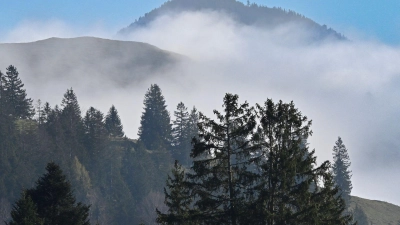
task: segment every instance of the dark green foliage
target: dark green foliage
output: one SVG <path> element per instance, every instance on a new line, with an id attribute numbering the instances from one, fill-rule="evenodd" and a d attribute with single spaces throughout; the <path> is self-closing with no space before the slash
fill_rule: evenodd
<path id="1" fill-rule="evenodd" d="M 148 149 L 153 150 L 162 148 L 166 149 L 170 147 L 171 137 L 171 130 L 170 117 L 169 113 L 166 109 L 166 106 L 164 97 L 162 94 L 161 90 L 157 84 L 152 84 L 145 95 L 144 102 L 144 111 L 141 117 L 141 125 L 139 129 L 139 140 L 144 143 L 145 147 Z"/>
<path id="2" fill-rule="evenodd" d="M 37 211 L 37 208 L 35 204 L 29 195 L 27 195 L 25 191 L 23 191 L 20 198 L 15 204 L 11 212 L 11 216 L 12 220 L 6 225 L 41 225 L 43 224 L 43 220 L 39 218 Z"/>
<path id="3" fill-rule="evenodd" d="M 224 113 L 214 111 L 219 121 L 213 121 L 200 113 L 199 132 L 199 138 L 194 139 L 194 145 L 191 154 L 194 160 L 192 168 L 193 172 L 188 175 L 192 188 L 196 190 L 193 194 L 195 199 L 194 208 L 200 212 L 195 218 L 206 224 L 238 224 L 240 218 L 244 212 L 242 206 L 245 200 L 243 185 L 247 185 L 246 175 L 252 148 L 249 141 L 256 126 L 255 115 L 252 108 L 246 103 L 239 105 L 237 95 L 226 94 L 224 101 Z"/>
<path id="4" fill-rule="evenodd" d="M 181 101 L 177 106 L 177 111 L 174 111 L 175 120 L 173 122 L 172 135 L 173 153 L 173 157 L 177 160 L 182 163 L 186 158 L 186 154 L 189 155 L 190 149 L 190 143 L 188 130 L 189 120 L 189 113 L 187 112 L 187 108 Z M 186 164 L 186 162 L 183 163 Z"/>
<path id="5" fill-rule="evenodd" d="M 59 167 L 59 166 L 54 163 L 49 163 L 46 167 L 47 173 L 40 177 L 36 183 L 36 187 L 27 191 L 27 193 L 32 199 L 35 204 L 36 204 L 39 217 L 43 219 L 45 225 L 52 225 L 56 224 L 61 225 L 69 225 L 73 224 L 80 225 L 89 225 L 88 217 L 89 213 L 89 207 L 81 203 L 77 203 L 74 196 L 69 182 Z"/>
<path id="6" fill-rule="evenodd" d="M 352 190 L 351 175 L 352 177 L 351 172 L 349 168 L 351 164 L 349 156 L 346 147 L 343 143 L 341 137 L 338 137 L 338 139 L 335 143 L 335 145 L 333 149 L 333 166 L 332 168 L 334 176 L 334 180 L 335 184 L 339 187 L 339 193 L 346 202 L 347 207 L 349 205 L 351 190 Z"/>
<path id="7" fill-rule="evenodd" d="M 185 179 L 182 169 L 172 178 L 168 178 L 167 185 L 170 191 L 165 193 L 170 212 L 165 214 L 159 213 L 159 222 L 167 224 L 181 224 L 182 217 L 191 223 L 206 224 L 265 224 L 269 225 L 284 224 L 306 225 L 311 224 L 352 224 L 352 216 L 344 215 L 345 201 L 337 194 L 339 189 L 335 185 L 328 160 L 317 167 L 314 151 L 309 151 L 307 146 L 304 142 L 311 133 L 311 122 L 296 109 L 293 103 L 286 104 L 281 101 L 276 104 L 270 99 L 266 101 L 264 106 L 257 105 L 258 113 L 246 103 L 239 105 L 237 95 L 227 94 L 224 99 L 224 114 L 214 110 L 218 120 L 214 121 L 200 114 L 199 127 L 199 136 L 193 140 L 194 145 L 192 150 L 193 164 Z M 193 200 L 192 204 L 181 204 L 187 208 L 176 208 L 177 203 L 182 201 L 181 195 L 173 194 L 175 189 L 187 199 Z"/>
<path id="8" fill-rule="evenodd" d="M 2 96 L 0 97 L 4 98 L 3 104 L 3 108 L 8 115 L 12 115 L 15 118 L 21 118 L 25 119 L 33 116 L 34 112 L 32 105 L 32 101 L 29 97 L 28 99 L 25 89 L 23 89 L 24 85 L 20 79 L 19 74 L 16 67 L 10 65 L 6 70 L 6 74 L 2 76 Z"/>
<path id="9" fill-rule="evenodd" d="M 184 170 L 181 165 L 178 164 L 178 161 L 175 161 L 174 167 L 172 170 L 172 177 L 168 175 L 166 185 L 168 189 L 164 188 L 165 199 L 165 203 L 168 208 L 168 212 L 164 213 L 160 212 L 157 208 L 157 222 L 161 224 L 194 224 L 190 219 L 191 210 L 190 209 L 193 200 L 190 194 L 190 190 L 187 184 L 185 176 Z"/>
<path id="10" fill-rule="evenodd" d="M 112 105 L 105 119 L 105 126 L 108 132 L 111 137 L 122 137 L 124 136 L 123 127 L 117 110 L 114 105 Z"/>

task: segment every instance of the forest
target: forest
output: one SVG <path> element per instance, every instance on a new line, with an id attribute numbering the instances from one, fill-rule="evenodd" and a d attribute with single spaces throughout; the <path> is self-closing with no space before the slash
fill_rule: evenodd
<path id="1" fill-rule="evenodd" d="M 333 162 L 326 161 L 317 166 L 315 151 L 308 148 L 307 138 L 312 134 L 311 121 L 296 108 L 293 102 L 286 103 L 267 99 L 264 103 L 251 106 L 245 101 L 241 103 L 237 95 L 227 93 L 223 99 L 223 112 L 213 110 L 214 117 L 208 117 L 193 106 L 190 110 L 180 101 L 172 117 L 166 108 L 166 101 L 159 86 L 153 83 L 144 95 L 143 108 L 137 140 L 130 139 L 124 135 L 122 122 L 114 105 L 104 114 L 92 106 L 83 114 L 76 94 L 72 88 L 66 90 L 60 105 L 53 106 L 29 98 L 15 66 L 10 65 L 4 74 L 0 72 L 0 219 L 10 224 L 205 224 L 352 224 L 366 217 L 361 211 L 348 209 L 352 187 L 351 180 L 350 162 L 345 145 L 340 137 L 333 147 Z"/>

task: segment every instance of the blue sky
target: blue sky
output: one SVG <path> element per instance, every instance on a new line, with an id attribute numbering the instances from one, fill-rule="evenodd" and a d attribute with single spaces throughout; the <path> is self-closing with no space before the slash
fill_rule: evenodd
<path id="1" fill-rule="evenodd" d="M 0 35 L 3 36 L 20 24 L 27 21 L 45 22 L 53 20 L 62 21 L 72 27 L 76 27 L 82 29 L 93 26 L 100 26 L 114 32 L 123 27 L 127 26 L 137 18 L 152 9 L 161 5 L 165 0 L 149 0 L 143 1 L 121 0 L 114 1 L 106 0 L 102 1 L 86 0 L 82 1 L 72 0 L 59 0 L 55 1 L 35 0 L 31 0 L 27 1 L 19 0 L 12 1 L 8 0 L 0 0 Z M 356 36 L 365 38 L 378 40 L 391 45 L 396 45 L 400 44 L 400 15 L 398 12 L 400 8 L 400 1 L 396 0 L 373 1 L 369 0 L 354 0 L 350 1 L 340 0 L 327 0 L 323 1 L 313 0 L 257 0 L 252 2 L 270 7 L 275 6 L 293 10 L 308 17 L 321 24 L 325 24 L 343 34 L 349 37 Z"/>

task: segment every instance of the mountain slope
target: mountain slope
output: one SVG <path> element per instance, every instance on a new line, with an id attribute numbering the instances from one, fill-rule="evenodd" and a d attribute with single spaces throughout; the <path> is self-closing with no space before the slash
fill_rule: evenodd
<path id="1" fill-rule="evenodd" d="M 310 31 L 312 39 L 317 40 L 321 40 L 326 38 L 339 39 L 345 39 L 342 35 L 331 29 L 320 25 L 310 19 L 292 11 L 286 11 L 279 8 L 271 8 L 264 6 L 259 6 L 255 4 L 245 5 L 242 3 L 235 0 L 173 0 L 166 2 L 160 7 L 153 10 L 141 17 L 136 21 L 120 31 L 121 34 L 126 34 L 136 29 L 137 28 L 146 26 L 159 17 L 165 14 L 177 14 L 182 12 L 205 11 L 216 11 L 225 13 L 229 15 L 237 22 L 247 25 L 253 25 L 265 28 L 272 28 L 280 25 L 284 25 L 290 23 L 295 23 L 299 26 L 302 26 Z"/>
<path id="2" fill-rule="evenodd" d="M 400 221 L 400 206 L 399 206 L 385 202 L 374 200 L 370 200 L 354 196 L 352 196 L 350 206 L 353 210 L 357 206 L 363 210 L 366 215 L 368 220 L 371 224 L 378 225 L 389 225 L 387 224 L 397 225 Z M 362 223 L 358 225 L 363 225 Z"/>
<path id="3" fill-rule="evenodd" d="M 67 39 L 57 38 L 52 38 L 30 43 L 0 44 L 0 67 L 2 70 L 11 64 L 16 66 L 19 70 L 21 74 L 29 75 L 29 82 L 42 81 L 52 77 L 56 77 L 62 79 L 72 79 L 84 77 L 89 74 L 99 79 L 106 77 L 112 77 L 112 81 L 122 85 L 127 85 L 133 82 L 137 82 L 145 78 L 157 71 L 161 71 L 179 61 L 183 57 L 173 53 L 162 50 L 149 44 L 137 42 L 111 40 L 89 37 L 80 37 Z"/>

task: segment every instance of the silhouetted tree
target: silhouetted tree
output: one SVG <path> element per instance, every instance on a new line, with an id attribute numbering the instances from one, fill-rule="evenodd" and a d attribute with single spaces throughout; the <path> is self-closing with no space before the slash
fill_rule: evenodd
<path id="1" fill-rule="evenodd" d="M 350 196 L 352 188 L 351 177 L 351 172 L 349 168 L 351 164 L 347 149 L 342 140 L 339 136 L 338 139 L 335 143 L 335 145 L 333 148 L 333 164 L 332 171 L 333 169 L 334 180 L 335 184 L 339 187 L 339 193 L 346 202 L 347 207 L 350 200 Z"/>
<path id="2" fill-rule="evenodd" d="M 122 137 L 124 136 L 123 127 L 117 110 L 114 105 L 112 105 L 105 119 L 105 126 L 110 136 L 115 137 Z"/>
<path id="3" fill-rule="evenodd" d="M 32 100 L 29 98 L 27 98 L 26 90 L 23 89 L 24 85 L 19 77 L 19 74 L 16 67 L 10 65 L 6 70 L 6 75 L 3 75 L 3 85 L 2 83 L 3 89 L 2 97 L 5 101 L 5 106 L 3 106 L 7 111 L 7 113 L 12 115 L 15 118 L 22 118 L 24 119 L 32 117 L 34 114 L 34 110 L 32 104 Z"/>
<path id="4" fill-rule="evenodd" d="M 175 161 L 174 167 L 172 170 L 172 176 L 168 176 L 166 184 L 167 188 L 164 188 L 165 199 L 164 204 L 168 207 L 168 211 L 165 213 L 160 212 L 157 208 L 157 222 L 161 224 L 193 224 L 189 218 L 191 213 L 192 213 L 190 208 L 193 200 L 190 194 L 190 190 L 187 184 L 184 170 L 181 165 L 178 164 L 178 161 Z"/>
<path id="5" fill-rule="evenodd" d="M 173 157 L 177 160 L 182 163 L 185 159 L 185 153 L 189 153 L 190 149 L 190 141 L 188 137 L 189 133 L 188 132 L 189 114 L 187 111 L 187 107 L 181 102 L 177 105 L 177 109 L 178 110 L 174 111 L 175 120 L 173 122 L 172 135 L 173 153 Z"/>
<path id="6" fill-rule="evenodd" d="M 26 191 L 22 191 L 20 199 L 15 203 L 11 212 L 11 216 L 12 220 L 8 223 L 5 224 L 10 225 L 41 225 L 43 224 L 43 220 L 39 218 L 39 216 L 37 212 L 37 208 L 35 204 L 32 200 L 30 196 L 26 194 Z"/>
<path id="7" fill-rule="evenodd" d="M 138 132 L 139 140 L 143 142 L 146 148 L 152 150 L 160 148 L 169 148 L 171 140 L 171 131 L 170 116 L 168 111 L 167 111 L 164 97 L 162 94 L 161 90 L 157 84 L 152 84 L 145 95 L 144 102 L 144 111 L 141 117 L 141 125 Z"/>
<path id="8" fill-rule="evenodd" d="M 40 218 L 43 219 L 44 225 L 69 225 L 73 224 L 80 225 L 90 225 L 88 219 L 89 211 L 89 207 L 81 203 L 77 203 L 73 194 L 70 183 L 66 178 L 59 166 L 54 163 L 49 163 L 46 167 L 46 173 L 36 181 L 36 187 L 28 190 L 27 193 L 30 196 L 37 207 L 37 211 Z"/>

